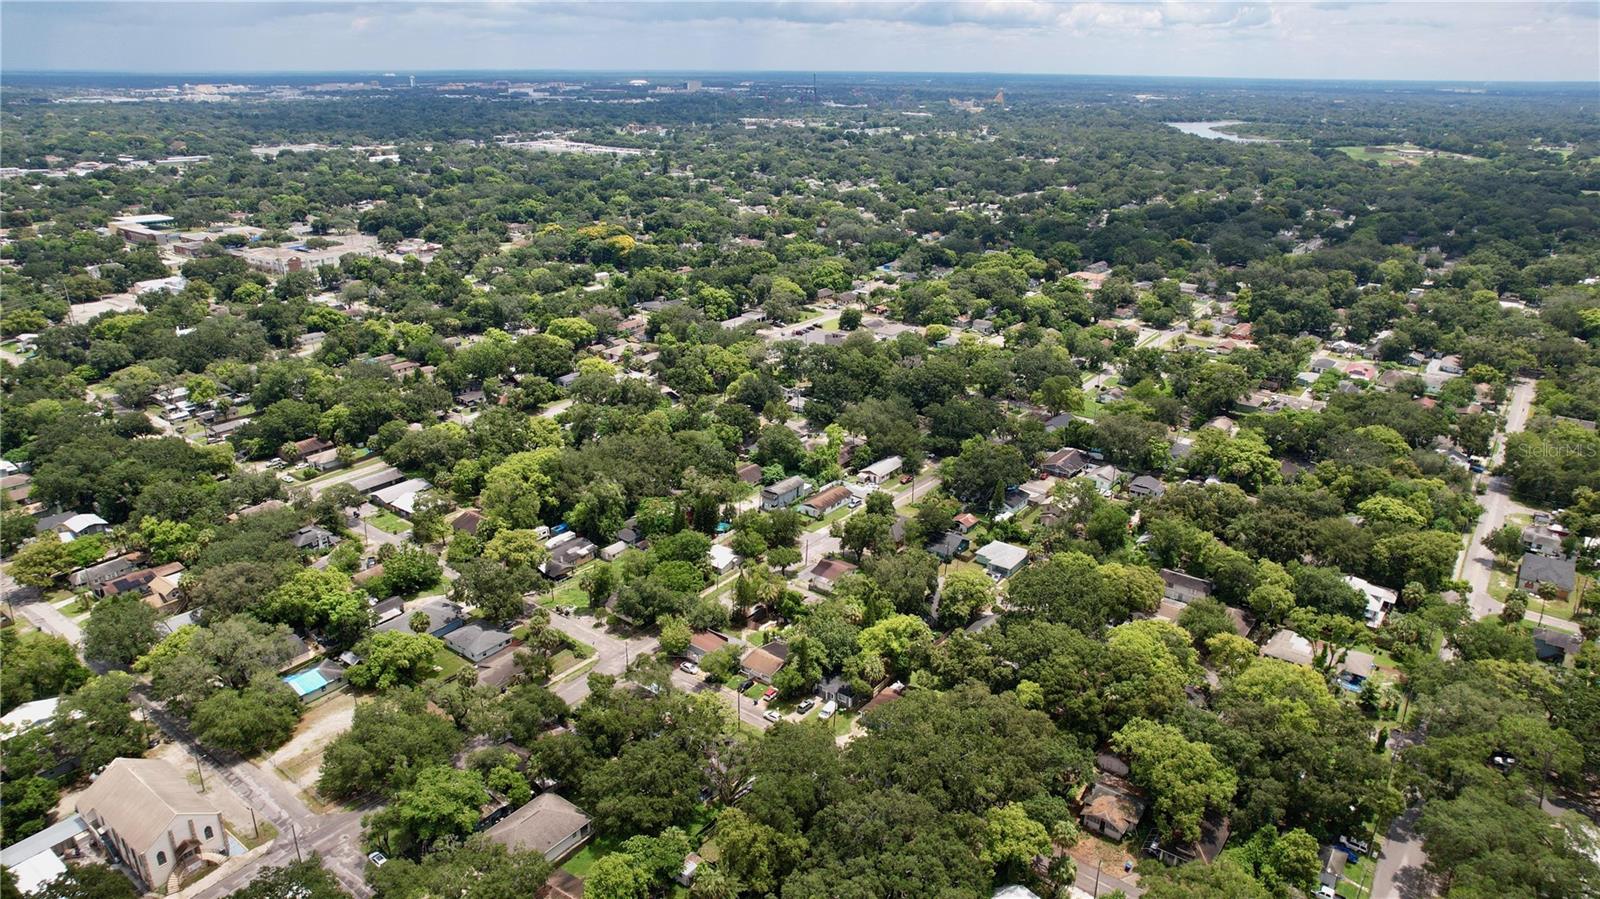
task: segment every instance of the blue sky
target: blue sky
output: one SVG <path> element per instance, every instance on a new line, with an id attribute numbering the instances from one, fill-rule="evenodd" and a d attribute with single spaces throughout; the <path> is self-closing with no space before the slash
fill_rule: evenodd
<path id="1" fill-rule="evenodd" d="M 96 70 L 132 72 L 365 71 L 421 72 L 445 69 L 752 70 L 827 71 L 953 71 L 1305 78 L 1600 81 L 1600 0 L 1573 2 L 1228 2 L 1060 3 L 1013 0 L 835 2 L 740 0 L 725 2 L 575 2 L 504 0 L 493 2 L 56 2 L 52 0 L 6 0 L 0 7 L 0 59 L 7 70 Z"/>

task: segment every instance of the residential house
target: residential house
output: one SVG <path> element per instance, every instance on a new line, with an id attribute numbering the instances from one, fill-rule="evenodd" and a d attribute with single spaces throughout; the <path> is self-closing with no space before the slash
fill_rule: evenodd
<path id="1" fill-rule="evenodd" d="M 1521 589 L 1537 594 L 1542 585 L 1547 585 L 1553 589 L 1558 600 L 1566 600 L 1576 585 L 1576 564 L 1574 560 L 1530 553 L 1525 554 L 1520 565 L 1517 580 L 1518 585 Z"/>
<path id="2" fill-rule="evenodd" d="M 441 638 L 466 624 L 461 606 L 441 597 L 433 597 L 422 601 L 413 608 L 393 617 L 377 626 L 376 631 L 392 631 L 411 632 L 410 619 L 418 613 L 424 614 L 430 619 L 425 633 Z"/>
<path id="3" fill-rule="evenodd" d="M 739 557 L 728 547 L 721 544 L 713 544 L 709 549 L 707 559 L 712 570 L 718 574 L 724 574 L 731 570 L 737 563 Z"/>
<path id="4" fill-rule="evenodd" d="M 798 476 L 791 476 L 766 487 L 762 488 L 760 505 L 763 510 L 786 508 L 798 500 L 806 485 L 803 479 Z"/>
<path id="5" fill-rule="evenodd" d="M 628 544 L 622 540 L 618 540 L 601 548 L 599 552 L 600 558 L 605 561 L 613 561 L 622 555 L 628 548 Z"/>
<path id="6" fill-rule="evenodd" d="M 969 532 L 981 522 L 975 514 L 968 512 L 954 516 L 953 521 L 957 533 L 964 534 Z"/>
<path id="7" fill-rule="evenodd" d="M 927 551 L 943 560 L 948 561 L 966 550 L 969 545 L 968 539 L 956 530 L 945 531 L 941 537 L 926 547 Z"/>
<path id="8" fill-rule="evenodd" d="M 330 548 L 338 542 L 338 537 L 326 529 L 312 525 L 300 528 L 292 538 L 292 543 L 297 549 L 306 550 L 318 550 Z"/>
<path id="9" fill-rule="evenodd" d="M 1177 602 L 1188 603 L 1198 599 L 1212 596 L 1213 584 L 1209 580 L 1171 569 L 1164 568 L 1159 571 L 1164 584 L 1164 596 Z"/>
<path id="10" fill-rule="evenodd" d="M 306 455 L 303 459 L 304 464 L 318 472 L 328 472 L 341 468 L 344 464 L 336 447 Z"/>
<path id="11" fill-rule="evenodd" d="M 1548 524 L 1534 524 L 1522 529 L 1521 534 L 1522 544 L 1526 551 L 1534 554 L 1558 557 L 1565 556 L 1563 544 L 1566 533 Z"/>
<path id="12" fill-rule="evenodd" d="M 856 698 L 849 680 L 839 675 L 835 675 L 825 678 L 818 689 L 818 695 L 822 703 L 834 702 L 839 710 L 846 710 L 852 708 L 855 702 Z"/>
<path id="13" fill-rule="evenodd" d="M 762 476 L 762 469 L 760 465 L 754 462 L 750 462 L 739 466 L 736 470 L 737 477 L 744 483 L 753 484 L 759 484 Z"/>
<path id="14" fill-rule="evenodd" d="M 799 506 L 799 511 L 803 514 L 813 518 L 821 518 L 845 506 L 852 499 L 853 495 L 848 488 L 842 485 L 836 485 L 818 492 Z"/>
<path id="15" fill-rule="evenodd" d="M 894 475 L 902 466 L 903 461 L 900 456 L 894 455 L 883 459 L 861 469 L 858 473 L 858 477 L 862 482 L 872 484 L 882 484 Z"/>
<path id="16" fill-rule="evenodd" d="M 1562 665 L 1575 658 L 1583 646 L 1583 639 L 1580 634 L 1543 627 L 1535 627 L 1532 632 L 1537 660 Z"/>
<path id="17" fill-rule="evenodd" d="M 1116 482 L 1121 474 L 1115 466 L 1108 464 L 1102 464 L 1088 469 L 1084 472 L 1084 476 L 1090 479 L 1094 483 L 1096 491 L 1105 496 L 1109 496 L 1113 492 Z"/>
<path id="18" fill-rule="evenodd" d="M 461 513 L 452 520 L 451 524 L 452 530 L 476 537 L 478 531 L 485 519 L 483 514 L 478 510 L 469 508 Z"/>
<path id="19" fill-rule="evenodd" d="M 1128 489 L 1130 494 L 1137 497 L 1157 498 L 1163 495 L 1166 489 L 1164 483 L 1159 479 L 1150 475 L 1139 475 L 1130 482 Z"/>
<path id="20" fill-rule="evenodd" d="M 1144 816 L 1148 803 L 1125 779 L 1106 772 L 1092 785 L 1083 802 L 1080 818 L 1086 829 L 1114 841 L 1120 841 L 1135 829 Z"/>
<path id="21" fill-rule="evenodd" d="M 1285 629 L 1277 632 L 1261 647 L 1262 656 L 1309 667 L 1315 659 L 1315 651 L 1310 641 L 1295 632 Z"/>
<path id="22" fill-rule="evenodd" d="M 1381 627 L 1387 614 L 1393 607 L 1397 598 L 1396 591 L 1370 583 L 1364 579 L 1348 574 L 1343 578 L 1347 585 L 1361 593 L 1366 598 L 1365 619 L 1369 627 Z"/>
<path id="23" fill-rule="evenodd" d="M 15 707 L 0 718 L 0 738 L 14 736 L 53 719 L 61 698 L 57 696 L 23 703 Z"/>
<path id="24" fill-rule="evenodd" d="M 746 654 L 741 661 L 741 670 L 744 675 L 770 685 L 774 676 L 786 664 L 789 649 L 785 641 L 775 640 L 762 646 L 756 647 Z"/>
<path id="25" fill-rule="evenodd" d="M 166 890 L 174 876 L 192 871 L 202 861 L 220 862 L 230 851 L 219 808 L 190 785 L 185 776 L 166 762 L 156 759 L 115 758 L 77 799 L 76 809 L 112 854 L 137 875 L 148 890 Z"/>
<path id="26" fill-rule="evenodd" d="M 103 583 L 95 588 L 96 595 L 101 598 L 124 594 L 130 594 L 142 596 L 151 592 L 151 585 L 159 578 L 165 579 L 167 583 L 176 585 L 178 575 L 185 569 L 181 562 L 171 562 L 163 565 L 141 569 L 121 575 Z"/>
<path id="27" fill-rule="evenodd" d="M 690 661 L 698 662 L 706 656 L 726 646 L 731 642 L 729 637 L 718 632 L 706 630 L 693 632 L 685 654 Z"/>
<path id="28" fill-rule="evenodd" d="M 334 449 L 333 444 L 317 436 L 313 436 L 294 442 L 293 456 L 303 460 L 312 455 Z"/>
<path id="29" fill-rule="evenodd" d="M 807 579 L 812 589 L 821 593 L 830 593 L 841 578 L 857 570 L 857 566 L 845 561 L 836 559 L 822 559 L 807 572 Z"/>
<path id="30" fill-rule="evenodd" d="M 252 419 L 248 417 L 241 417 L 225 421 L 213 422 L 206 427 L 205 436 L 207 444 L 217 444 L 223 442 L 251 423 Z"/>
<path id="31" fill-rule="evenodd" d="M 577 806 L 553 792 L 545 792 L 533 798 L 485 831 L 486 837 L 512 851 L 538 852 L 555 865 L 576 852 L 592 836 L 592 821 Z"/>
<path id="32" fill-rule="evenodd" d="M 460 626 L 444 636 L 444 641 L 452 651 L 474 663 L 480 662 L 500 652 L 510 646 L 513 640 L 512 634 L 475 622 Z"/>
<path id="33" fill-rule="evenodd" d="M 14 878 L 15 884 L 21 894 L 27 896 L 38 892 L 68 869 L 62 860 L 97 861 L 93 845 L 95 839 L 89 826 L 80 815 L 71 814 L 56 823 L 0 850 L 0 862 Z"/>
<path id="34" fill-rule="evenodd" d="M 391 466 L 383 466 L 370 473 L 350 482 L 352 487 L 358 494 L 369 495 L 376 491 L 401 482 L 406 479 L 404 473 L 398 469 Z"/>
<path id="35" fill-rule="evenodd" d="M 402 597 L 394 596 L 380 601 L 373 599 L 368 600 L 374 626 L 388 621 L 404 613 L 404 601 Z"/>
<path id="36" fill-rule="evenodd" d="M 1344 650 L 1343 659 L 1337 664 L 1336 678 L 1342 687 L 1353 692 L 1359 691 L 1365 683 L 1376 672 L 1376 659 L 1372 654 L 1356 649 Z"/>
<path id="37" fill-rule="evenodd" d="M 139 556 L 135 554 L 126 554 L 107 561 L 100 562 L 73 572 L 68 576 L 68 583 L 73 587 L 86 587 L 93 588 L 122 576 L 132 571 Z"/>
<path id="38" fill-rule="evenodd" d="M 104 533 L 110 530 L 110 524 L 98 515 L 93 513 L 77 513 L 63 520 L 56 529 L 61 543 L 68 543 L 80 537 L 96 534 Z"/>
<path id="39" fill-rule="evenodd" d="M 1069 413 L 1060 413 L 1045 420 L 1044 425 L 1044 429 L 1046 433 L 1054 433 L 1061 430 L 1071 423 L 1075 417 Z"/>
<path id="40" fill-rule="evenodd" d="M 1021 569 L 1028 559 L 1028 552 L 1026 548 L 1001 541 L 991 541 L 976 552 L 975 561 L 996 578 L 1008 577 Z"/>
<path id="41" fill-rule="evenodd" d="M 273 512 L 288 507 L 285 502 L 275 499 L 269 499 L 258 503 L 244 507 L 233 513 L 229 517 L 228 521 L 235 521 L 261 514 Z"/>
<path id="42" fill-rule="evenodd" d="M 591 541 L 571 531 L 567 531 L 553 539 L 548 545 L 550 556 L 539 568 L 550 579 L 559 579 L 567 576 L 578 567 L 593 559 L 598 552 L 598 547 Z"/>
<path id="43" fill-rule="evenodd" d="M 417 500 L 422 493 L 432 488 L 431 483 L 422 478 L 411 478 L 371 492 L 370 497 L 375 504 L 408 519 L 415 513 Z"/>

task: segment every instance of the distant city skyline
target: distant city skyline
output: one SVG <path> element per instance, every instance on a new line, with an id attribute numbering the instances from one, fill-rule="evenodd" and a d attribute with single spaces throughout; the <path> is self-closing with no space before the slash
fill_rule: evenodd
<path id="1" fill-rule="evenodd" d="M 1381 2 L 1225 3 L 874 2 L 515 2 L 39 2 L 6 0 L 0 7 L 0 58 L 6 71 L 93 71 L 139 73 L 217 73 L 490 70 L 654 71 L 853 71 L 1454 81 L 1600 81 L 1600 2 L 1472 3 Z"/>

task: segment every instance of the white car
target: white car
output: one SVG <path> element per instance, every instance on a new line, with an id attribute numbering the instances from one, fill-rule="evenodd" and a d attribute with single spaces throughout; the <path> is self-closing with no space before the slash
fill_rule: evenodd
<path id="1" fill-rule="evenodd" d="M 767 720 L 775 723 L 780 721 L 782 717 L 780 713 L 776 710 L 769 710 L 762 716 Z"/>
<path id="2" fill-rule="evenodd" d="M 687 674 L 694 675 L 698 675 L 700 672 L 698 665 L 693 662 L 685 661 L 679 665 L 680 670 Z"/>
<path id="3" fill-rule="evenodd" d="M 824 704 L 818 713 L 818 720 L 829 720 L 837 711 L 838 706 L 836 701 L 830 700 Z"/>
<path id="4" fill-rule="evenodd" d="M 375 866 L 380 867 L 388 861 L 387 857 L 380 851 L 372 851 L 367 856 L 368 860 Z"/>

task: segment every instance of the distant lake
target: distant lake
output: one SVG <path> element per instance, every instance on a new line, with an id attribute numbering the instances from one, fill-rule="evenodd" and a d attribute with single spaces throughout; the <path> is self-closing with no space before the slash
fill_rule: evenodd
<path id="1" fill-rule="evenodd" d="M 1188 134 L 1203 138 L 1243 143 L 1272 143 L 1277 142 L 1269 139 L 1243 137 L 1216 130 L 1217 128 L 1243 124 L 1241 121 L 1211 121 L 1207 122 L 1170 122 L 1166 124 Z"/>

